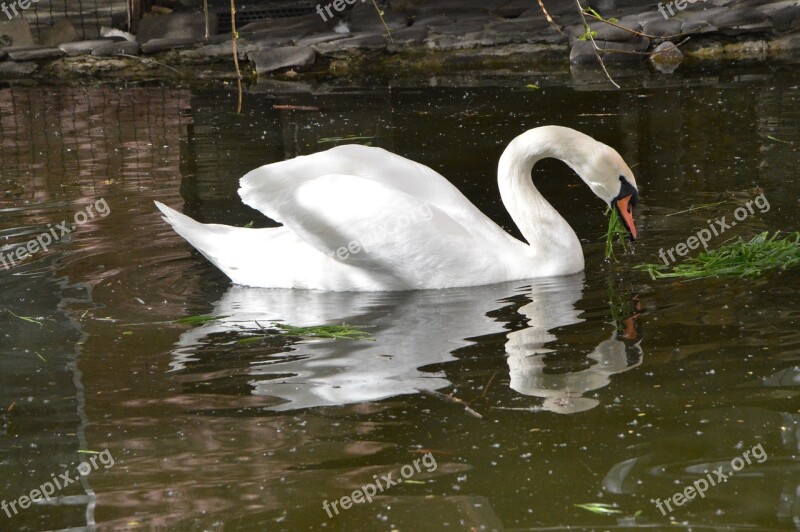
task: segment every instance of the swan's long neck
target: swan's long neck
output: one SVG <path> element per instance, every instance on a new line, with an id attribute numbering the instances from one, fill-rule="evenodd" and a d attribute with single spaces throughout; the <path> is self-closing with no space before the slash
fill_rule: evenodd
<path id="1" fill-rule="evenodd" d="M 556 126 L 544 126 L 524 133 L 513 140 L 501 156 L 498 168 L 498 182 L 502 200 L 518 228 L 538 256 L 546 257 L 556 253 L 582 254 L 579 241 L 571 227 L 533 185 L 531 171 L 537 162 L 545 158 L 556 158 L 562 160 L 580 175 L 582 169 L 586 164 L 593 139 L 573 130 Z"/>

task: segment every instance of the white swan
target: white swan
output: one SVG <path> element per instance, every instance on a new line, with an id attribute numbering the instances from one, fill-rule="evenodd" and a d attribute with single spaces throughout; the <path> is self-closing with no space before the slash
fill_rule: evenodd
<path id="1" fill-rule="evenodd" d="M 637 236 L 631 210 L 639 198 L 633 173 L 615 150 L 575 130 L 554 125 L 531 129 L 513 140 L 501 156 L 497 172 L 501 199 L 529 245 L 514 238 L 482 213 L 446 179 L 429 168 L 379 148 L 349 145 L 260 167 L 241 178 L 239 193 L 245 203 L 278 222 L 284 227 L 255 229 L 200 223 L 156 201 L 158 207 L 175 230 L 237 284 L 259 287 L 316 289 L 334 291 L 370 291 L 428 289 L 483 285 L 516 280 L 576 273 L 584 269 L 583 252 L 575 232 L 533 185 L 530 171 L 541 158 L 558 158 L 571 167 L 603 201 L 617 209 L 632 239 Z"/>

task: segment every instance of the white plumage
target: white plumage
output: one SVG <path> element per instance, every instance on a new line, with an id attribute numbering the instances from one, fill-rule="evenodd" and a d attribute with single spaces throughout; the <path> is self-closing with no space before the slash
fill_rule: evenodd
<path id="1" fill-rule="evenodd" d="M 622 177 L 635 187 L 632 172 L 614 150 L 576 131 L 554 125 L 532 129 L 513 140 L 499 161 L 498 180 L 503 201 L 529 245 L 515 239 L 477 209 L 459 190 L 432 169 L 379 148 L 349 145 L 260 167 L 243 176 L 239 193 L 245 203 L 284 225 L 278 228 L 258 229 L 202 224 L 162 204 L 155 202 L 173 228 L 236 283 L 256 287 L 317 289 L 335 291 L 365 291 L 429 289 L 479 285 L 580 272 L 584 266 L 582 250 L 574 231 L 532 184 L 530 173 L 536 161 L 550 156 L 562 159 L 582 177 L 598 196 L 611 205 L 619 198 Z"/>

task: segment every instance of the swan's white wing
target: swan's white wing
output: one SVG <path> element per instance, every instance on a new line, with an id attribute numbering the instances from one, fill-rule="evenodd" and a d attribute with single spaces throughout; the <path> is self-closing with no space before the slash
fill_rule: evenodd
<path id="1" fill-rule="evenodd" d="M 345 146 L 328 151 L 262 167 L 242 177 L 240 194 L 245 203 L 282 223 L 314 248 L 340 262 L 385 275 L 409 288 L 457 286 L 467 278 L 472 282 L 492 282 L 510 272 L 497 272 L 508 261 L 498 260 L 498 255 L 518 253 L 522 243 L 515 240 L 487 218 L 445 179 L 428 168 L 380 149 L 360 146 Z"/>
<path id="2" fill-rule="evenodd" d="M 307 183 L 332 174 L 356 176 L 377 183 L 422 200 L 446 213 L 454 219 L 463 222 L 471 222 L 478 218 L 487 219 L 459 190 L 442 176 L 428 167 L 382 149 L 358 145 L 344 145 L 325 151 L 263 166 L 246 174 L 241 180 L 239 193 L 244 202 L 276 221 L 287 224 L 287 217 L 295 206 L 294 197 L 297 189 Z M 352 189 L 349 193 L 358 193 Z"/>
<path id="3" fill-rule="evenodd" d="M 420 199 L 375 181 L 351 175 L 326 175 L 303 183 L 284 201 L 292 206 L 282 210 L 283 222 L 308 244 L 337 261 L 392 280 L 392 285 L 413 288 L 435 285 L 439 287 L 454 286 L 465 278 L 474 278 L 475 272 L 486 272 L 495 261 L 487 245 L 482 252 L 475 252 L 485 243 L 471 228 L 466 227 L 438 208 Z"/>

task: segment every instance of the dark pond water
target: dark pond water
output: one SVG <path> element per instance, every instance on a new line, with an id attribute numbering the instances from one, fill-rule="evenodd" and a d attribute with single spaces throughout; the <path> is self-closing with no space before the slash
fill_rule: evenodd
<path id="1" fill-rule="evenodd" d="M 526 91 L 524 83 L 282 94 L 256 89 L 246 94 L 244 114 L 233 114 L 234 98 L 227 92 L 154 87 L 0 88 L 0 249 L 5 255 L 51 228 L 60 236 L 48 249 L 0 270 L 0 500 L 18 505 L 0 511 L 0 530 L 91 529 L 244 530 L 466 530 L 661 527 L 674 523 L 694 527 L 792 529 L 800 524 L 800 400 L 800 270 L 784 272 L 756 280 L 652 281 L 632 266 L 660 260 L 658 254 L 760 195 L 763 207 L 711 243 L 713 247 L 731 236 L 800 229 L 800 74 L 789 71 L 746 71 L 692 76 L 651 87 L 645 80 L 620 92 L 558 86 Z M 562 164 L 548 160 L 534 171 L 535 182 L 572 225 L 584 244 L 587 268 L 583 275 L 476 288 L 403 293 L 339 294 L 236 288 L 161 221 L 153 204 L 155 198 L 206 222 L 267 226 L 270 222 L 237 201 L 237 179 L 255 166 L 328 148 L 340 137 L 353 136 L 427 164 L 449 178 L 486 213 L 516 235 L 497 193 L 495 168 L 504 145 L 522 131 L 548 122 L 578 128 L 617 148 L 637 175 L 643 201 L 636 213 L 642 239 L 616 264 L 603 260 L 604 206 Z M 375 341 L 315 340 L 281 337 L 248 344 L 239 341 L 278 319 L 294 325 L 351 324 L 365 327 Z M 74 481 L 24 509 L 19 498 L 65 474 Z M 369 484 L 376 494 L 372 502 L 344 508 L 340 499 Z M 205 314 L 227 317 L 197 326 L 173 323 L 174 319 Z M 80 213 L 83 222 L 62 236 L 56 226 Z M 689 486 L 705 492 L 687 502 L 672 496 Z M 286 111 L 273 105 L 316 106 L 319 111 Z M 588 511 L 581 504 L 606 504 L 613 514 Z"/>

